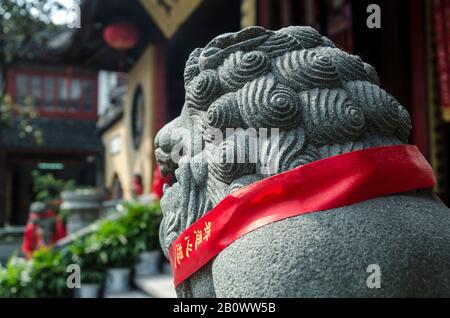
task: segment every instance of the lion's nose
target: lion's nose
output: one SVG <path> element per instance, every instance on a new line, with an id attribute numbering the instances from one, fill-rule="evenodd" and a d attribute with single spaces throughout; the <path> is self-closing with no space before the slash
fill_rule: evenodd
<path id="1" fill-rule="evenodd" d="M 176 130 L 180 125 L 180 121 L 178 117 L 177 118 L 165 125 L 157 134 L 155 140 L 155 147 L 156 149 L 160 148 L 161 149 L 165 152 L 170 152 L 173 146 L 174 142 L 177 138 L 174 135 L 176 131 Z"/>
<path id="2" fill-rule="evenodd" d="M 164 126 L 157 134 L 155 140 L 155 147 L 156 149 L 160 149 L 166 152 L 170 152 L 171 146 L 170 139 L 170 135 L 167 130 L 168 129 L 164 129 L 168 126 Z"/>
<path id="3" fill-rule="evenodd" d="M 178 118 L 163 127 L 157 134 L 155 138 L 155 155 L 160 167 L 162 176 L 165 176 L 169 173 L 177 168 L 177 164 L 172 160 L 171 156 L 171 152 L 174 145 L 178 140 L 177 136 L 173 136 L 174 133 L 179 124 Z"/>

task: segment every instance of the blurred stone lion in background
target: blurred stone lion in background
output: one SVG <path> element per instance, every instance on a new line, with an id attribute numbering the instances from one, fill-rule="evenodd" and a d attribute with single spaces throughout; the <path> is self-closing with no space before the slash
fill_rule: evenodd
<path id="1" fill-rule="evenodd" d="M 188 58 L 184 73 L 186 96 L 181 115 L 163 128 L 155 138 L 156 156 L 163 174 L 174 172 L 176 182 L 165 187 L 161 205 L 164 216 L 160 232 L 160 243 L 166 255 L 173 241 L 187 228 L 206 213 L 231 192 L 262 179 L 320 159 L 357 150 L 386 145 L 407 144 L 412 124 L 408 112 L 396 99 L 381 88 L 375 69 L 356 56 L 344 52 L 312 28 L 292 26 L 275 31 L 254 27 L 216 37 L 204 48 L 194 50 Z M 325 212 L 297 216 L 266 225 L 238 239 L 200 270 L 177 287 L 178 296 L 185 297 L 355 297 L 450 296 L 450 221 L 448 209 L 428 189 L 370 200 Z M 258 149 L 256 163 L 249 160 L 231 162 L 204 160 L 215 156 L 223 159 L 228 155 L 249 154 L 248 143 L 236 143 L 240 133 L 251 128 L 257 131 L 262 128 L 279 130 L 279 139 L 275 146 L 269 137 Z M 366 284 L 367 270 L 369 264 L 378 264 L 382 270 L 382 289 L 369 289 Z M 224 132 L 233 127 L 237 132 L 222 140 L 210 133 L 213 129 Z M 267 170 L 267 159 L 277 156 L 276 170 Z M 174 161 L 173 154 L 181 148 L 187 149 Z"/>

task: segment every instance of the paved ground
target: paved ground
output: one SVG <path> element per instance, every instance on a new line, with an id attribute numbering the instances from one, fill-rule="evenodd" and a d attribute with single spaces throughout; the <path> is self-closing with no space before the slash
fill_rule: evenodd
<path id="1" fill-rule="evenodd" d="M 140 291 L 134 290 L 132 290 L 132 291 L 120 293 L 108 294 L 105 295 L 104 298 L 152 298 L 152 297 L 145 293 Z"/>
<path id="2" fill-rule="evenodd" d="M 137 278 L 135 280 L 135 284 L 138 288 L 125 292 L 108 294 L 104 295 L 104 298 L 176 298 L 176 294 L 173 285 L 173 280 L 171 275 L 165 274 L 160 274 L 152 276 Z"/>
<path id="3" fill-rule="evenodd" d="M 135 283 L 138 288 L 149 295 L 155 298 L 177 298 L 176 293 L 173 284 L 173 279 L 172 275 L 168 274 L 158 274 L 158 275 L 146 277 L 136 278 Z"/>
<path id="4" fill-rule="evenodd" d="M 144 277 L 134 278 L 134 286 L 131 290 L 118 293 L 107 293 L 103 295 L 103 298 L 176 298 L 176 294 L 173 285 L 173 280 L 172 275 L 165 273 Z"/>

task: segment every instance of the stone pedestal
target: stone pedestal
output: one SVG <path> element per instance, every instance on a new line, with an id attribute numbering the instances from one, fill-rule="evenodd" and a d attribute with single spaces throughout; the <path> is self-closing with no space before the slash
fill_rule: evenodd
<path id="1" fill-rule="evenodd" d="M 101 193 L 94 189 L 84 189 L 86 190 L 64 191 L 61 196 L 63 202 L 60 209 L 68 211 L 67 225 L 68 235 L 89 225 L 97 219 L 99 218 L 100 214 L 102 198 Z"/>

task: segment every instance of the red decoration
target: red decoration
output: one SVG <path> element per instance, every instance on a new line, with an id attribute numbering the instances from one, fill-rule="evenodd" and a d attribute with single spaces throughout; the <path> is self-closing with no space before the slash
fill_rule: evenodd
<path id="1" fill-rule="evenodd" d="M 170 181 L 172 177 L 172 173 L 171 173 L 165 177 L 162 176 L 160 172 L 160 168 L 158 164 L 153 172 L 152 193 L 160 200 L 163 194 L 163 188 L 164 184 L 168 184 Z"/>
<path id="2" fill-rule="evenodd" d="M 434 187 L 435 178 L 431 167 L 416 147 L 411 145 L 402 145 L 398 146 L 385 146 L 356 151 L 313 162 L 249 185 L 229 195 L 204 216 L 195 222 L 174 241 L 168 254 L 174 273 L 174 282 L 176 286 L 198 270 L 234 241 L 245 234 L 263 226 L 283 219 L 303 214 L 322 211 L 353 204 L 377 197 L 419 189 Z"/>
<path id="3" fill-rule="evenodd" d="M 435 0 L 434 3 L 435 30 L 436 38 L 437 58 L 440 95 L 440 100 L 442 112 L 442 117 L 445 122 L 450 122 L 450 0 Z"/>
<path id="4" fill-rule="evenodd" d="M 143 194 L 143 192 L 142 177 L 139 175 L 134 175 L 133 178 L 133 192 L 134 194 L 139 196 Z"/>
<path id="5" fill-rule="evenodd" d="M 32 256 L 32 253 L 39 248 L 46 245 L 45 244 L 43 236 L 43 231 L 39 224 L 36 224 L 29 222 L 26 226 L 24 234 L 24 239 L 22 245 L 22 251 L 26 256 L 29 260 Z"/>
<path id="6" fill-rule="evenodd" d="M 119 22 L 108 25 L 104 30 L 103 35 L 105 42 L 111 47 L 117 50 L 127 50 L 133 48 L 137 43 L 139 39 L 139 33 L 137 28 L 132 24 L 128 22 L 122 21 L 124 22 Z"/>
<path id="7" fill-rule="evenodd" d="M 57 241 L 65 237 L 67 233 L 62 217 L 58 215 L 55 211 L 49 210 L 44 213 L 30 213 L 28 222 L 25 229 L 24 238 L 22 246 L 22 251 L 26 256 L 27 258 L 31 258 L 33 252 L 39 248 L 46 245 L 46 243 L 44 240 L 44 234 L 39 222 L 40 220 L 49 219 L 54 219 L 55 225 L 51 233 L 51 241 L 47 243 L 54 245 Z"/>

